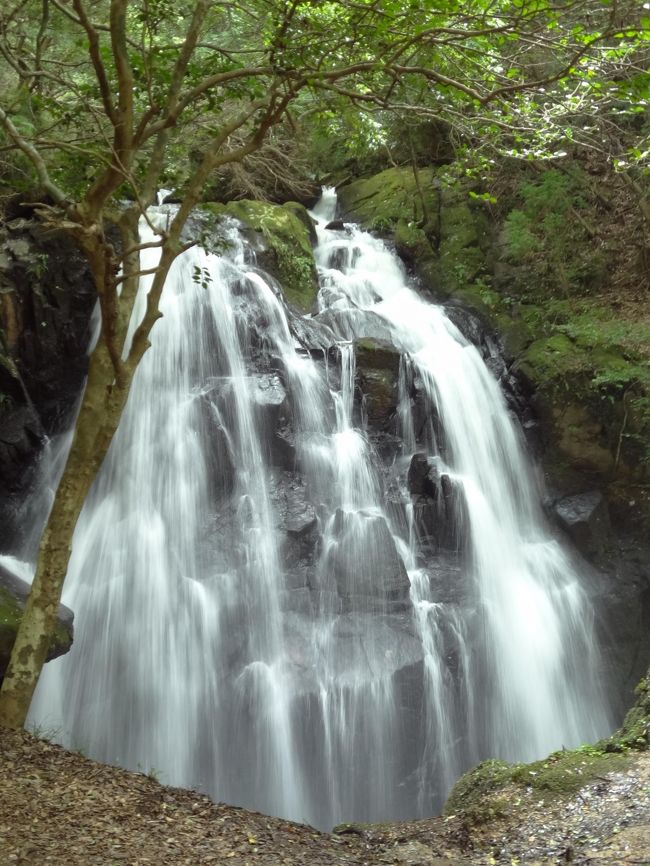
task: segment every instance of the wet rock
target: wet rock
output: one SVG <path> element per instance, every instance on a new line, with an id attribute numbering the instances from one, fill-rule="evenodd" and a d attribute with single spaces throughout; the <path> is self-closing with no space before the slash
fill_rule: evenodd
<path id="1" fill-rule="evenodd" d="M 345 229 L 345 223 L 343 219 L 334 219 L 328 223 L 325 227 L 326 230 L 332 230 L 332 231 L 336 230 L 340 231 Z"/>
<path id="2" fill-rule="evenodd" d="M 39 222 L 23 216 L 0 225 L 0 334 L 0 480 L 0 551 L 20 542 L 23 529 L 15 519 L 21 501 L 34 480 L 35 465 L 46 435 L 54 436 L 66 427 L 86 374 L 90 319 L 96 296 L 93 282 L 85 259 L 68 237 L 60 233 L 44 230 Z"/>
<path id="3" fill-rule="evenodd" d="M 251 388 L 251 395 L 256 406 L 256 413 L 262 441 L 270 442 L 276 430 L 286 422 L 288 411 L 287 393 L 278 373 L 262 373 L 254 377 Z"/>
<path id="4" fill-rule="evenodd" d="M 419 452 L 412 456 L 408 471 L 407 480 L 407 484 L 409 491 L 412 495 L 427 495 L 436 499 L 438 490 L 433 469 L 428 457 L 425 453 Z"/>
<path id="5" fill-rule="evenodd" d="M 270 447 L 270 461 L 271 465 L 285 470 L 292 471 L 296 468 L 296 451 L 294 434 L 292 428 L 288 425 L 284 425 L 275 431 L 269 441 Z"/>
<path id="6" fill-rule="evenodd" d="M 440 473 L 435 461 L 422 452 L 418 452 L 412 456 L 407 475 L 407 485 L 412 498 L 415 528 L 421 546 L 433 549 L 460 550 L 465 542 L 468 524 L 464 495 L 461 485 L 453 481 L 447 473 Z"/>
<path id="7" fill-rule="evenodd" d="M 314 608 L 312 594 L 311 590 L 306 587 L 298 587 L 288 590 L 282 590 L 280 593 L 279 602 L 280 608 L 284 611 L 296 613 L 300 614 L 306 617 L 312 617 Z"/>
<path id="8" fill-rule="evenodd" d="M 427 561 L 426 566 L 423 570 L 429 583 L 432 598 L 438 603 L 460 605 L 467 601 L 468 588 L 459 557 L 452 552 L 439 552 Z"/>
<path id="9" fill-rule="evenodd" d="M 457 300 L 451 300 L 445 307 L 445 311 L 448 317 L 468 341 L 478 347 L 483 347 L 485 340 L 487 329 L 486 323 L 476 312 Z M 489 356 L 490 352 L 484 350 L 482 354 Z"/>
<path id="10" fill-rule="evenodd" d="M 334 664 L 339 670 L 339 674 L 355 672 L 360 680 L 378 679 L 414 665 L 423 659 L 423 650 L 410 613 L 399 613 L 373 616 L 362 612 L 351 612 L 340 615 L 336 622 L 332 633 L 334 658 Z"/>
<path id="11" fill-rule="evenodd" d="M 386 431 L 397 409 L 400 354 L 392 345 L 375 340 L 358 341 L 355 348 L 358 380 L 363 396 L 363 403 L 367 419 L 372 426 Z"/>
<path id="12" fill-rule="evenodd" d="M 30 589 L 30 585 L 4 566 L 0 564 L 0 681 L 5 672 Z M 73 640 L 73 625 L 74 613 L 64 605 L 59 605 L 55 630 L 46 659 L 48 661 L 66 653 L 71 647 Z"/>
<path id="13" fill-rule="evenodd" d="M 314 317 L 314 321 L 325 324 L 340 340 L 369 340 L 386 345 L 390 345 L 392 336 L 389 326 L 383 318 L 375 313 L 362 310 L 347 309 L 340 311 L 330 308 Z"/>
<path id="14" fill-rule="evenodd" d="M 304 480 L 296 473 L 286 471 L 275 473 L 270 482 L 270 494 L 277 519 L 276 527 L 283 535 L 281 550 L 284 567 L 291 569 L 314 565 L 320 548 L 320 525 L 315 507 L 309 500 Z M 308 585 L 306 576 L 303 585 Z"/>
<path id="15" fill-rule="evenodd" d="M 589 557 L 600 553 L 611 532 L 608 510 L 606 500 L 600 492 L 593 491 L 571 496 L 567 496 L 555 502 L 553 509 L 559 525 L 564 529 L 581 552 Z"/>
<path id="16" fill-rule="evenodd" d="M 196 401 L 196 413 L 194 422 L 204 445 L 204 452 L 207 465 L 207 479 L 212 499 L 218 501 L 230 495 L 234 489 L 236 477 L 231 442 L 223 424 L 222 417 L 225 407 L 223 402 L 224 394 L 215 389 L 198 397 Z"/>
<path id="17" fill-rule="evenodd" d="M 43 434 L 42 426 L 34 408 L 30 405 L 19 405 L 4 411 L 0 426 L 0 473 L 3 484 L 6 488 L 20 492 L 25 463 L 30 461 L 42 442 Z"/>
<path id="18" fill-rule="evenodd" d="M 253 384 L 253 399 L 258 406 L 281 406 L 285 403 L 287 395 L 284 387 L 278 375 L 274 373 L 261 374 L 256 377 Z"/>
<path id="19" fill-rule="evenodd" d="M 374 610 L 381 610 L 383 604 L 408 604 L 410 584 L 404 564 L 397 551 L 393 537 L 383 516 L 364 512 L 347 512 L 338 508 L 330 528 L 329 548 L 326 553 L 325 570 L 333 575 L 339 594 L 344 600 L 349 609 L 365 609 L 363 605 L 371 605 Z M 376 605 L 378 599 L 382 604 Z"/>
<path id="20" fill-rule="evenodd" d="M 326 354 L 337 344 L 337 339 L 334 333 L 327 323 L 317 318 L 302 316 L 295 316 L 290 310 L 288 315 L 291 332 L 302 346 L 310 353 L 318 355 Z"/>
<path id="21" fill-rule="evenodd" d="M 378 615 L 361 612 L 340 612 L 340 599 L 335 595 L 311 592 L 311 608 L 306 612 L 297 609 L 301 600 L 306 603 L 306 595 L 299 591 L 296 596 L 294 609 L 285 608 L 284 625 L 286 657 L 293 669 L 294 683 L 297 692 L 318 694 L 321 690 L 324 659 L 323 648 L 327 647 L 326 659 L 327 675 L 354 690 L 363 689 L 387 677 L 394 677 L 402 683 L 400 694 L 406 701 L 406 688 L 413 692 L 409 697 L 414 707 L 421 708 L 423 650 L 410 612 Z M 324 613 L 329 617 L 338 614 L 330 623 L 321 643 L 315 645 L 313 626 L 310 620 L 314 613 Z M 286 604 L 294 604 L 291 600 L 285 598 Z"/>

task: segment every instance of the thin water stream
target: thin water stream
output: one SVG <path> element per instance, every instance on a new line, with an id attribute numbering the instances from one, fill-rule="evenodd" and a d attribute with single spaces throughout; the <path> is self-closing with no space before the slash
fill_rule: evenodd
<path id="1" fill-rule="evenodd" d="M 304 324 L 322 335 L 321 348 L 305 344 L 274 280 L 259 270 L 233 222 L 225 226 L 230 248 L 221 258 L 193 248 L 175 263 L 163 296 L 162 310 L 113 445 L 78 523 L 63 601 L 76 611 L 76 639 L 70 654 L 46 666 L 30 718 L 91 757 L 147 772 L 154 769 L 166 783 L 205 789 L 213 798 L 328 828 L 341 821 L 376 821 L 434 814 L 459 773 L 485 756 L 525 760 L 605 734 L 609 728 L 592 631 L 593 612 L 571 559 L 545 527 L 519 430 L 481 356 L 438 307 L 425 302 L 409 287 L 400 263 L 382 242 L 352 226 L 333 231 L 325 228 L 337 209 L 335 195 L 328 191 L 312 214 L 318 223 L 319 313 Z M 355 350 L 359 340 L 378 340 L 399 365 L 391 435 L 378 436 L 365 417 Z M 197 266 L 209 279 L 193 280 Z"/>

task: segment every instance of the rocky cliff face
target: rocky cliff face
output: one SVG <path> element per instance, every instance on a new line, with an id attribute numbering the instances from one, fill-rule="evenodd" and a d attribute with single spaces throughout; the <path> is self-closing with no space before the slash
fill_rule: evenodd
<path id="1" fill-rule="evenodd" d="M 442 303 L 464 333 L 479 346 L 510 402 L 546 478 L 548 517 L 566 534 L 593 568 L 592 588 L 603 614 L 602 629 L 614 681 L 624 682 L 628 696 L 650 659 L 650 549 L 647 540 L 650 516 L 647 480 L 650 439 L 650 322 L 643 299 L 649 276 L 643 267 L 644 232 L 641 213 L 613 182 L 603 186 L 598 167 L 575 164 L 568 171 L 514 168 L 506 178 L 496 172 L 489 192 L 484 181 L 460 179 L 447 169 L 396 167 L 339 188 L 341 214 L 392 241 L 423 292 Z M 630 241 L 621 234 L 621 219 L 633 230 Z"/>
<path id="2" fill-rule="evenodd" d="M 33 480 L 37 457 L 45 439 L 67 428 L 86 373 L 91 314 L 95 301 L 95 290 L 84 259 L 69 240 L 60 234 L 46 231 L 34 220 L 19 215 L 0 224 L 0 401 L 0 553 L 20 547 L 20 533 L 26 530 L 21 510 Z"/>

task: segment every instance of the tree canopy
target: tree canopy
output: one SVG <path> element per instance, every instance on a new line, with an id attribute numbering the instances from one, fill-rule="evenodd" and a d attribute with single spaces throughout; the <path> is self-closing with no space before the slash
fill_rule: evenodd
<path id="1" fill-rule="evenodd" d="M 4 60 L 0 113 L 5 153 L 22 151 L 19 171 L 37 175 L 41 186 L 55 202 L 82 197 L 92 212 L 114 191 L 149 202 L 158 183 L 200 185 L 221 165 L 238 161 L 257 148 L 270 129 L 288 115 L 362 110 L 376 121 L 363 127 L 369 135 L 387 109 L 414 111 L 449 124 L 462 136 L 480 131 L 483 143 L 497 141 L 515 152 L 546 153 L 563 135 L 599 138 L 596 114 L 643 112 L 648 95 L 647 67 L 650 12 L 635 0 L 553 0 L 412 2 L 408 0 L 254 0 L 242 4 L 213 0 L 186 0 L 177 4 L 158 0 L 17 0 L 0 13 L 0 52 Z M 647 142 L 630 157 L 647 159 Z"/>

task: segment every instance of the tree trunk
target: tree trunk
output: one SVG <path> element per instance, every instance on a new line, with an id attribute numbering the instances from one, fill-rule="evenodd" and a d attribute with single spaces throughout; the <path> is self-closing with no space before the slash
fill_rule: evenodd
<path id="1" fill-rule="evenodd" d="M 100 341 L 91 357 L 88 381 L 77 421 L 74 438 L 41 543 L 34 581 L 18 631 L 0 694 L 0 725 L 15 729 L 23 726 L 47 653 L 54 628 L 71 550 L 73 533 L 83 504 L 102 463 L 118 426 L 127 397 L 132 376 L 119 389 L 114 380 L 114 372 L 105 345 Z"/>

